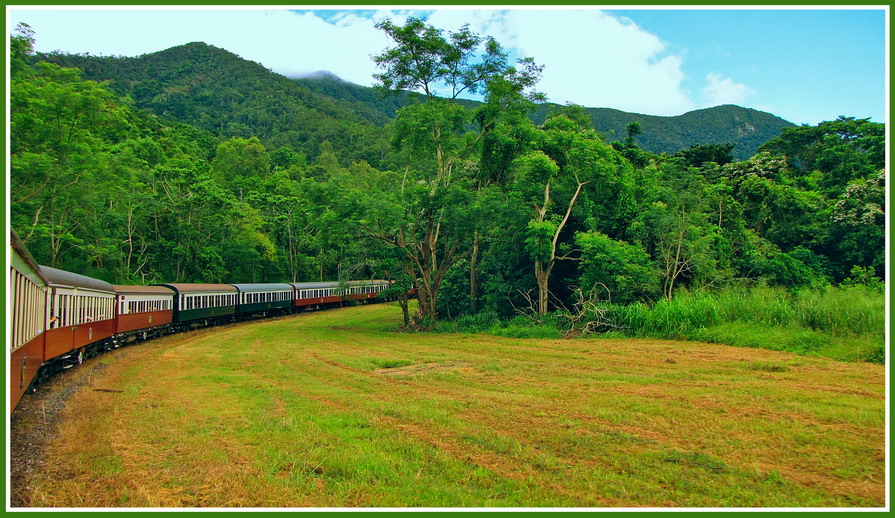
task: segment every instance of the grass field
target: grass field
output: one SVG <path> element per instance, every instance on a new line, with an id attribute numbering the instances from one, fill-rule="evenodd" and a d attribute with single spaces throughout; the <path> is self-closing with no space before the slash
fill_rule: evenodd
<path id="1" fill-rule="evenodd" d="M 68 401 L 58 436 L 51 444 L 43 470 L 30 483 L 30 506 L 422 507 L 594 507 L 663 506 L 879 507 L 885 505 L 885 367 L 711 344 L 640 339 L 531 340 L 468 334 L 409 334 L 394 332 L 401 312 L 392 305 L 372 305 L 199 331 L 148 342 L 98 360 L 109 365 Z"/>

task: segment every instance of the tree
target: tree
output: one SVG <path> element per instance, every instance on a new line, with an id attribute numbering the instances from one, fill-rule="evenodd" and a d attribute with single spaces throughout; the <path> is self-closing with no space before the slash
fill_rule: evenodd
<path id="1" fill-rule="evenodd" d="M 543 316 L 548 310 L 549 279 L 557 261 L 569 257 L 560 253 L 560 240 L 573 212 L 581 199 L 585 187 L 595 187 L 590 190 L 594 193 L 599 192 L 599 186 L 614 181 L 621 161 L 613 149 L 605 143 L 594 131 L 563 115 L 556 115 L 546 120 L 536 149 L 517 159 L 517 187 L 534 210 L 533 218 L 528 223 L 525 245 L 534 263 L 534 272 L 538 288 L 537 312 Z M 600 203 L 594 202 L 591 206 L 596 207 Z"/>
<path id="2" fill-rule="evenodd" d="M 473 158 L 484 137 L 494 127 L 496 116 L 492 113 L 478 117 L 478 132 L 466 131 L 475 114 L 455 101 L 461 94 L 483 92 L 489 97 L 514 102 L 513 95 L 495 95 L 495 92 L 517 92 L 534 83 L 539 69 L 529 60 L 523 60 L 521 69 L 508 66 L 506 54 L 493 38 L 483 38 L 471 32 L 467 26 L 449 35 L 412 17 L 401 27 L 387 20 L 376 25 L 396 43 L 373 59 L 384 72 L 375 76 L 383 88 L 390 90 L 413 90 L 423 94 L 422 102 L 408 105 L 397 112 L 393 128 L 392 142 L 402 158 L 404 170 L 393 210 L 378 213 L 378 218 L 366 221 L 364 227 L 369 235 L 400 249 L 405 257 L 405 269 L 410 277 L 416 279 L 419 304 L 418 323 L 426 327 L 436 320 L 438 293 L 448 271 L 454 263 L 468 255 L 476 234 L 471 209 L 475 204 L 473 190 L 477 167 Z"/>
<path id="3" fill-rule="evenodd" d="M 216 155 L 212 163 L 213 174 L 220 184 L 237 192 L 249 190 L 261 180 L 269 175 L 270 167 L 270 158 L 264 146 L 256 136 L 248 139 L 233 138 L 221 143 L 217 148 Z"/>
<path id="4" fill-rule="evenodd" d="M 629 244 L 623 241 L 614 240 L 599 232 L 581 232 L 576 234 L 575 241 L 581 251 L 580 286 L 588 286 L 603 285 L 608 291 L 612 302 L 625 304 L 644 299 L 655 299 L 658 293 L 660 274 L 642 246 Z"/>
<path id="5" fill-rule="evenodd" d="M 814 126 L 805 125 L 793 128 L 785 128 L 779 137 L 771 140 L 760 147 L 759 151 L 768 152 L 785 158 L 793 176 L 797 178 L 810 178 L 826 196 L 835 197 L 842 194 L 849 182 L 862 178 L 869 178 L 885 167 L 885 125 L 864 119 L 857 119 L 853 117 L 841 117 L 834 121 L 826 121 Z"/>
<path id="6" fill-rule="evenodd" d="M 684 159 L 686 165 L 693 167 L 699 167 L 708 162 L 713 162 L 720 166 L 727 164 L 733 161 L 733 155 L 734 143 L 728 143 L 726 144 L 696 144 L 675 154 L 675 155 Z"/>

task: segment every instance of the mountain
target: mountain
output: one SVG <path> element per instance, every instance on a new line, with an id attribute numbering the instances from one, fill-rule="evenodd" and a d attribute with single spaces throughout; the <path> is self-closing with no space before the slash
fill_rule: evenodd
<path id="1" fill-rule="evenodd" d="M 657 153 L 673 153 L 696 144 L 734 143 L 733 155 L 735 159 L 744 160 L 754 155 L 759 146 L 778 135 L 783 128 L 796 126 L 791 123 L 769 113 L 733 105 L 724 105 L 716 107 L 692 111 L 678 116 L 664 117 L 629 113 L 607 108 L 590 108 L 586 110 L 592 117 L 595 129 L 603 133 L 608 140 L 622 140 L 627 134 L 627 123 L 638 122 L 643 132 L 634 139 L 642 148 Z"/>
<path id="2" fill-rule="evenodd" d="M 114 92 L 131 97 L 137 106 L 153 114 L 190 124 L 224 138 L 258 136 L 268 148 L 290 147 L 310 157 L 318 156 L 322 142 L 328 141 L 346 162 L 365 160 L 376 166 L 388 144 L 379 127 L 387 121 L 370 109 L 325 96 L 228 51 L 202 43 L 191 43 L 158 52 L 136 57 L 102 57 L 56 53 L 36 55 L 39 59 L 82 70 L 86 79 L 105 81 Z"/>
<path id="3" fill-rule="evenodd" d="M 591 116 L 594 128 L 601 133 L 610 141 L 623 139 L 627 134 L 627 123 L 637 122 L 641 125 L 642 133 L 634 139 L 643 148 L 651 152 L 672 154 L 696 144 L 736 143 L 733 154 L 736 159 L 745 160 L 752 156 L 760 145 L 779 135 L 782 128 L 796 126 L 781 118 L 765 112 L 733 105 L 724 105 L 716 107 L 692 111 L 678 116 L 656 116 L 631 113 L 609 108 L 586 108 L 586 112 Z M 385 118 L 392 118 L 397 109 L 409 102 L 408 95 L 390 96 L 384 99 L 372 88 L 357 85 L 343 80 L 332 74 L 319 73 L 313 77 L 295 78 L 297 83 L 322 94 L 357 105 L 370 107 Z M 546 103 L 539 106 L 531 118 L 538 124 L 542 123 L 550 111 L 561 105 Z M 468 101 L 473 106 L 479 103 Z"/>
<path id="4" fill-rule="evenodd" d="M 363 159 L 375 167 L 386 166 L 381 161 L 388 143 L 381 129 L 394 115 L 396 110 L 410 102 L 412 93 L 383 96 L 379 91 L 342 80 L 330 72 L 322 71 L 303 78 L 290 79 L 227 51 L 204 43 L 195 42 L 139 57 L 103 57 L 55 53 L 38 55 L 40 59 L 83 70 L 85 78 L 107 82 L 116 93 L 132 97 L 137 106 L 155 114 L 191 124 L 225 138 L 258 136 L 268 148 L 290 147 L 310 157 L 317 157 L 323 142 L 328 141 L 339 157 L 347 163 Z M 771 114 L 731 105 L 725 105 L 670 117 L 635 114 L 607 108 L 587 108 L 595 128 L 611 141 L 625 138 L 627 123 L 640 122 L 642 133 L 634 139 L 647 151 L 673 153 L 696 144 L 735 143 L 734 155 L 738 160 L 750 157 L 761 144 L 778 135 L 781 129 L 793 124 Z M 557 104 L 543 104 L 531 116 L 539 124 Z M 472 107 L 478 103 L 467 101 Z"/>

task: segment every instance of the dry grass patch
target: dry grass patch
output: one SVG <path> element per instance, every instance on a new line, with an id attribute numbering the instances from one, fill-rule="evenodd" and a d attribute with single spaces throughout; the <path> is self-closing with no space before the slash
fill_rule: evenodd
<path id="1" fill-rule="evenodd" d="M 70 400 L 59 436 L 50 449 L 51 466 L 31 480 L 30 506 L 198 506 L 595 507 L 668 506 L 876 507 L 884 505 L 884 368 L 760 350 L 664 340 L 525 340 L 484 335 L 412 334 L 392 332 L 401 312 L 395 306 L 375 305 L 220 328 L 171 337 L 131 348 Z"/>

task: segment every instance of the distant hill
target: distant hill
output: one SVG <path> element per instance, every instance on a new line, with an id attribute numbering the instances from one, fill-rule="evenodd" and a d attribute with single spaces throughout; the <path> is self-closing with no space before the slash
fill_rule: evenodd
<path id="1" fill-rule="evenodd" d="M 637 121 L 643 132 L 634 139 L 645 149 L 657 153 L 673 153 L 696 144 L 731 143 L 737 144 L 733 151 L 734 158 L 744 160 L 754 155 L 759 146 L 778 135 L 783 128 L 795 125 L 769 113 L 733 105 L 724 105 L 716 107 L 692 111 L 678 116 L 664 117 L 629 113 L 607 108 L 588 108 L 596 129 L 604 134 L 608 140 L 621 140 L 627 135 L 627 123 Z"/>
<path id="2" fill-rule="evenodd" d="M 656 116 L 631 113 L 609 108 L 585 108 L 592 118 L 594 128 L 603 134 L 607 140 L 622 140 L 626 135 L 627 124 L 636 121 L 641 125 L 642 134 L 634 139 L 642 148 L 655 153 L 673 153 L 696 144 L 736 143 L 733 153 L 736 159 L 743 160 L 752 156 L 760 145 L 779 135 L 781 129 L 795 125 L 769 113 L 733 105 L 723 105 L 716 107 L 692 111 L 678 116 Z M 361 86 L 345 81 L 330 73 L 319 73 L 314 76 L 293 79 L 298 83 L 322 94 L 360 106 L 371 107 L 384 118 L 391 118 L 396 110 L 408 102 L 407 95 L 393 96 L 383 99 L 373 88 Z M 542 123 L 550 111 L 560 105 L 548 103 L 540 106 L 531 118 L 538 124 Z"/>
<path id="3" fill-rule="evenodd" d="M 315 158 L 323 141 L 329 141 L 339 157 L 347 162 L 365 160 L 375 167 L 384 166 L 381 162 L 387 142 L 381 128 L 393 117 L 396 110 L 410 102 L 411 93 L 384 96 L 375 89 L 347 82 L 324 70 L 305 78 L 289 79 L 223 49 L 197 42 L 137 57 L 101 57 L 55 53 L 38 55 L 40 59 L 83 70 L 87 79 L 106 81 L 118 94 L 131 96 L 139 108 L 197 126 L 224 138 L 257 136 L 270 148 L 287 146 Z M 761 144 L 778 135 L 781 129 L 793 124 L 771 114 L 731 105 L 725 105 L 670 117 L 635 114 L 607 108 L 587 108 L 595 128 L 611 141 L 625 138 L 627 124 L 633 121 L 640 123 L 643 132 L 635 139 L 645 150 L 672 153 L 696 144 L 735 143 L 734 155 L 738 160 L 750 157 Z M 539 124 L 556 105 L 544 104 L 531 116 Z"/>
<path id="4" fill-rule="evenodd" d="M 321 143 L 328 141 L 346 163 L 363 159 L 376 166 L 388 144 L 380 128 L 387 120 L 367 107 L 338 100 L 320 93 L 223 49 L 201 43 L 192 43 L 137 57 L 102 57 L 54 53 L 37 55 L 36 58 L 83 70 L 86 79 L 106 81 L 111 89 L 121 95 L 129 95 L 137 106 L 154 114 L 190 124 L 224 138 L 258 136 L 268 148 L 290 147 L 311 157 L 318 156 Z"/>

